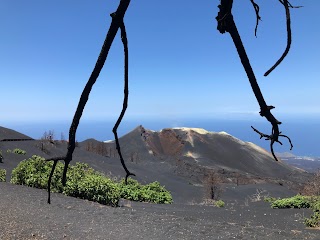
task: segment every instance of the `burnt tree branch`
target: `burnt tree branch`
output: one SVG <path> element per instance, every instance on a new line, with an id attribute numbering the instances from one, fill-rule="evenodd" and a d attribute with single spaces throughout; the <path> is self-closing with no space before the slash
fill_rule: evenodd
<path id="1" fill-rule="evenodd" d="M 129 89 L 128 82 L 128 45 L 126 31 L 124 23 L 125 22 L 121 22 L 120 26 L 121 34 L 121 38 L 124 48 L 124 83 L 125 81 L 124 88 L 124 94 L 123 107 L 119 117 L 117 121 L 114 126 L 113 131 L 115 137 L 116 147 L 117 150 L 120 158 L 121 163 L 123 167 L 126 172 L 125 182 L 127 185 L 127 178 L 131 175 L 135 176 L 135 174 L 131 173 L 127 168 L 126 166 L 122 155 L 118 137 L 117 130 L 124 116 L 125 112 L 127 108 L 128 102 Z"/>
<path id="2" fill-rule="evenodd" d="M 271 123 L 272 127 L 272 134 L 268 135 L 264 134 L 263 137 L 267 137 L 270 142 L 271 151 L 273 154 L 275 160 L 278 161 L 273 151 L 273 144 L 276 142 L 280 143 L 279 138 L 280 134 L 278 125 L 281 124 L 272 114 L 270 110 L 274 108 L 273 106 L 268 106 L 265 101 L 259 86 L 247 55 L 245 49 L 238 31 L 233 18 L 232 11 L 231 13 L 232 8 L 233 0 L 221 0 L 221 4 L 218 6 L 220 10 L 217 17 L 218 24 L 217 29 L 222 33 L 228 32 L 233 40 L 242 64 L 247 75 L 251 86 L 260 107 L 260 115 L 265 118 Z"/>
<path id="3" fill-rule="evenodd" d="M 284 6 L 286 14 L 286 18 L 287 34 L 287 44 L 285 49 L 283 53 L 279 59 L 276 62 L 264 75 L 264 76 L 268 76 L 284 59 L 287 55 L 290 49 L 292 40 L 291 25 L 291 21 L 289 5 L 288 0 L 282 0 L 284 1 L 279 0 Z"/>
<path id="4" fill-rule="evenodd" d="M 268 76 L 278 65 L 282 62 L 289 52 L 291 46 L 292 40 L 291 22 L 290 9 L 291 8 L 300 8 L 303 6 L 294 6 L 287 0 L 279 0 L 280 3 L 284 6 L 286 15 L 286 19 L 287 37 L 287 44 L 285 49 L 283 53 L 279 59 L 276 62 L 264 75 L 264 76 Z"/>
<path id="5" fill-rule="evenodd" d="M 47 159 L 47 161 L 54 161 L 54 164 L 48 180 L 48 193 L 49 191 L 48 199 L 48 203 L 50 203 L 50 188 L 52 176 L 54 172 L 55 167 L 58 160 L 63 160 L 65 163 L 62 179 L 62 183 L 65 187 L 66 181 L 66 176 L 69 164 L 72 160 L 73 153 L 76 145 L 76 133 L 83 111 L 86 104 L 88 100 L 90 92 L 98 77 L 103 67 L 109 52 L 110 48 L 117 33 L 119 28 L 123 25 L 123 19 L 127 9 L 130 3 L 130 0 L 120 0 L 119 6 L 115 12 L 111 14 L 112 20 L 101 50 L 94 68 L 84 89 L 82 93 L 70 127 L 69 134 L 69 140 L 67 154 L 63 157 L 59 157 L 55 158 Z"/>

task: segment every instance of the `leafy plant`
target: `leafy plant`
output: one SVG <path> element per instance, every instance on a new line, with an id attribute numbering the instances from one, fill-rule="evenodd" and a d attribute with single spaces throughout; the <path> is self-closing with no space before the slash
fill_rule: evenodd
<path id="1" fill-rule="evenodd" d="M 169 204 L 173 202 L 170 192 L 160 185 L 160 183 L 156 181 L 152 183 L 150 183 L 146 185 L 142 185 L 137 181 L 133 179 L 129 178 L 128 178 L 127 185 L 123 179 L 120 183 L 121 197 L 129 200 L 145 202 L 164 203 Z"/>
<path id="2" fill-rule="evenodd" d="M 304 220 L 304 224 L 308 227 L 319 227 L 320 225 L 320 212 L 318 211 L 314 211 L 313 215 L 309 218 L 305 218 Z"/>
<path id="3" fill-rule="evenodd" d="M 5 182 L 6 180 L 6 170 L 4 169 L 0 169 L 0 182 Z"/>
<path id="4" fill-rule="evenodd" d="M 8 149 L 7 152 L 8 153 L 12 153 L 21 155 L 25 155 L 26 153 L 26 151 L 18 148 L 16 148 L 12 150 Z"/>
<path id="5" fill-rule="evenodd" d="M 47 182 L 48 178 L 51 168 L 52 163 L 44 161 L 42 157 L 34 155 L 29 159 L 21 161 L 15 169 L 13 169 L 11 177 L 11 183 L 30 186 L 30 187 L 43 188 L 43 189 L 47 187 Z M 58 177 L 59 172 L 59 167 L 61 167 L 61 164 L 58 164 L 56 173 L 53 178 L 55 181 Z M 53 182 L 52 190 L 58 192 L 60 189 L 56 186 L 57 184 Z"/>
<path id="6" fill-rule="evenodd" d="M 313 215 L 309 218 L 305 218 L 304 221 L 305 225 L 309 227 L 319 227 L 320 225 L 320 197 L 318 196 L 312 198 L 313 204 L 312 203 Z"/>
<path id="7" fill-rule="evenodd" d="M 18 148 L 14 148 L 16 149 L 13 149 L 13 153 L 21 155 L 25 155 L 26 153 L 26 151 Z"/>
<path id="8" fill-rule="evenodd" d="M 67 184 L 64 188 L 61 183 L 61 178 L 63 170 L 63 163 L 57 163 L 56 170 L 52 178 L 51 187 L 51 191 L 56 192 L 63 193 L 66 195 L 94 201 L 108 205 L 116 206 L 120 198 L 119 190 L 117 190 L 117 184 L 112 182 L 111 180 L 101 174 L 96 172 L 86 164 L 82 163 L 77 163 L 73 166 L 69 166 L 69 170 L 67 176 Z M 53 162 L 47 162 L 44 158 L 34 155 L 30 159 L 22 161 L 12 172 L 11 183 L 30 186 L 30 187 L 43 188 L 47 188 L 48 180 Z"/>
<path id="9" fill-rule="evenodd" d="M 304 220 L 304 224 L 309 227 L 319 227 L 320 225 L 320 196 L 308 196 L 296 195 L 296 196 L 289 198 L 279 199 L 275 201 L 272 202 L 271 207 L 274 208 L 312 208 L 313 210 L 313 215 L 309 218 L 305 218 Z"/>
<path id="10" fill-rule="evenodd" d="M 172 195 L 162 186 L 158 182 L 154 182 L 147 185 L 142 185 L 135 180 L 129 178 L 126 186 L 123 179 L 120 183 L 112 180 L 103 174 L 96 171 L 87 164 L 83 163 L 77 163 L 68 167 L 66 187 L 62 187 L 61 178 L 64 165 L 58 161 L 56 168 L 56 170 L 52 177 L 51 187 L 51 191 L 62 193 L 66 195 L 98 202 L 106 205 L 117 206 L 121 197 L 129 200 L 153 202 L 158 203 L 172 203 Z M 47 184 L 53 163 L 47 161 L 43 158 L 35 155 L 30 159 L 24 160 L 12 171 L 11 183 L 29 186 L 39 188 L 47 188 Z"/>
<path id="11" fill-rule="evenodd" d="M 220 208 L 225 206 L 225 205 L 224 201 L 221 200 L 217 200 L 217 202 L 216 200 L 214 204 L 215 206 Z"/>
<path id="12" fill-rule="evenodd" d="M 120 190 L 118 184 L 109 178 L 102 174 L 89 167 L 89 165 L 84 163 L 77 163 L 73 166 L 70 166 L 67 175 L 67 181 L 66 185 L 63 190 L 63 193 L 67 195 L 97 202 L 107 205 L 117 206 L 120 199 Z M 57 179 L 60 184 L 61 179 Z"/>
<path id="13" fill-rule="evenodd" d="M 312 203 L 311 201 L 311 197 L 307 196 L 297 195 L 296 196 L 288 198 L 279 199 L 272 202 L 271 207 L 274 208 L 310 208 Z"/>

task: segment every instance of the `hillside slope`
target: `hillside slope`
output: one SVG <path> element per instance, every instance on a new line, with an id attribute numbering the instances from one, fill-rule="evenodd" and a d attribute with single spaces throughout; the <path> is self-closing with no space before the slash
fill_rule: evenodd
<path id="1" fill-rule="evenodd" d="M 266 179 L 279 179 L 293 181 L 304 178 L 305 174 L 303 170 L 296 168 L 281 161 L 275 161 L 270 153 L 264 149 L 252 143 L 243 141 L 234 137 L 227 133 L 223 132 L 209 132 L 203 129 L 195 128 L 168 128 L 158 131 L 146 130 L 143 126 L 139 126 L 119 139 L 125 157 L 139 164 L 148 164 L 159 162 L 164 162 L 176 168 L 175 171 L 181 175 L 191 178 L 195 181 L 201 181 L 201 178 L 213 172 L 217 172 L 223 175 L 231 181 L 235 177 L 240 175 L 248 181 Z M 110 149 L 115 148 L 115 142 L 109 142 L 105 145 Z M 134 160 L 132 156 L 136 156 Z"/>
<path id="2" fill-rule="evenodd" d="M 204 183 L 209 176 L 217 175 L 217 183 L 231 184 L 274 183 L 291 189 L 306 181 L 308 176 L 305 172 L 280 161 L 276 163 L 268 152 L 253 144 L 244 142 L 226 133 L 216 133 L 208 132 L 202 129 L 179 128 L 171 129 L 164 129 L 158 132 L 146 129 L 140 125 L 119 139 L 126 163 L 130 171 L 136 174 L 134 178 L 144 183 L 158 181 L 171 192 L 176 202 L 201 201 L 204 194 Z M 30 157 L 35 154 L 48 158 L 62 156 L 67 152 L 67 141 L 55 141 L 35 140 L 33 141 L 16 141 L 0 142 L 0 146 L 4 159 L 0 166 L 8 171 L 7 180 L 9 181 L 12 169 L 21 161 Z M 86 162 L 96 170 L 114 177 L 123 178 L 125 173 L 120 163 L 115 146 L 113 141 L 105 143 L 91 139 L 87 139 L 76 147 L 71 164 L 78 162 Z M 18 155 L 6 150 L 17 148 L 26 150 L 26 155 Z M 99 154 L 95 153 L 99 148 Z"/>

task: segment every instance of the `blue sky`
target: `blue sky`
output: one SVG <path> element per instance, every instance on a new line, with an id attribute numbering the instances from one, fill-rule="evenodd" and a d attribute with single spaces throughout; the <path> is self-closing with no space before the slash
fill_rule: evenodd
<path id="1" fill-rule="evenodd" d="M 138 1 L 132 0 L 125 17 L 129 46 L 129 107 L 125 119 L 162 118 L 171 119 L 190 116 L 235 118 L 243 116 L 251 118 L 260 118 L 258 114 L 259 108 L 229 34 L 220 34 L 216 29 L 216 20 L 218 0 Z M 71 120 L 77 105 L 79 97 L 92 71 L 111 21 L 109 14 L 115 11 L 119 2 L 115 0 L 76 1 L 2 0 L 0 4 L 0 36 L 1 122 L 24 121 Z M 286 41 L 286 33 L 284 9 L 277 0 L 256 1 L 260 6 L 262 19 L 258 31 L 258 38 L 254 37 L 255 14 L 249 0 L 235 0 L 233 9 L 236 22 L 263 93 L 268 104 L 276 106 L 275 115 L 311 115 L 320 116 L 320 76 L 319 45 L 320 39 L 318 10 L 320 9 L 320 1 L 304 1 L 292 0 L 291 4 L 304 5 L 304 8 L 292 10 L 292 23 L 293 41 L 290 53 L 281 65 L 267 77 L 263 77 L 264 72 L 278 59 L 285 47 Z M 114 42 L 101 75 L 94 86 L 82 118 L 91 120 L 116 119 L 121 110 L 123 97 L 123 48 L 118 34 Z"/>

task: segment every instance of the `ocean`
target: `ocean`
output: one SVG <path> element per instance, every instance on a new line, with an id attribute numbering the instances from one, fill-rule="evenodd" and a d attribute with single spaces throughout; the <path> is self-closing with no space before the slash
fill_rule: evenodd
<path id="1" fill-rule="evenodd" d="M 209 131 L 217 132 L 224 131 L 244 141 L 250 141 L 268 150 L 270 149 L 270 141 L 260 140 L 260 136 L 252 130 L 251 125 L 263 133 L 270 134 L 271 130 L 271 126 L 269 122 L 261 118 L 257 120 L 244 119 L 240 120 L 224 119 L 188 118 L 180 119 L 167 119 L 123 120 L 118 129 L 118 135 L 121 136 L 132 130 L 137 126 L 142 125 L 147 129 L 158 130 L 165 128 L 178 127 L 190 127 L 203 128 Z M 294 148 L 290 151 L 290 146 L 286 138 L 281 138 L 282 145 L 275 143 L 274 148 L 275 152 L 290 152 L 294 154 L 300 156 L 320 157 L 320 119 L 313 118 L 305 119 L 289 118 L 280 120 L 284 123 L 280 125 L 280 131 L 291 138 Z M 63 121 L 58 121 L 54 122 L 39 122 L 35 123 L 29 122 L 14 122 L 0 123 L 1 126 L 13 129 L 17 131 L 25 134 L 33 138 L 38 139 L 42 137 L 45 131 L 53 130 L 55 139 L 61 140 L 61 138 L 68 139 L 68 133 L 71 122 Z M 102 141 L 114 139 L 112 129 L 116 120 L 82 120 L 78 128 L 76 138 L 79 142 L 89 138 L 93 138 Z"/>

